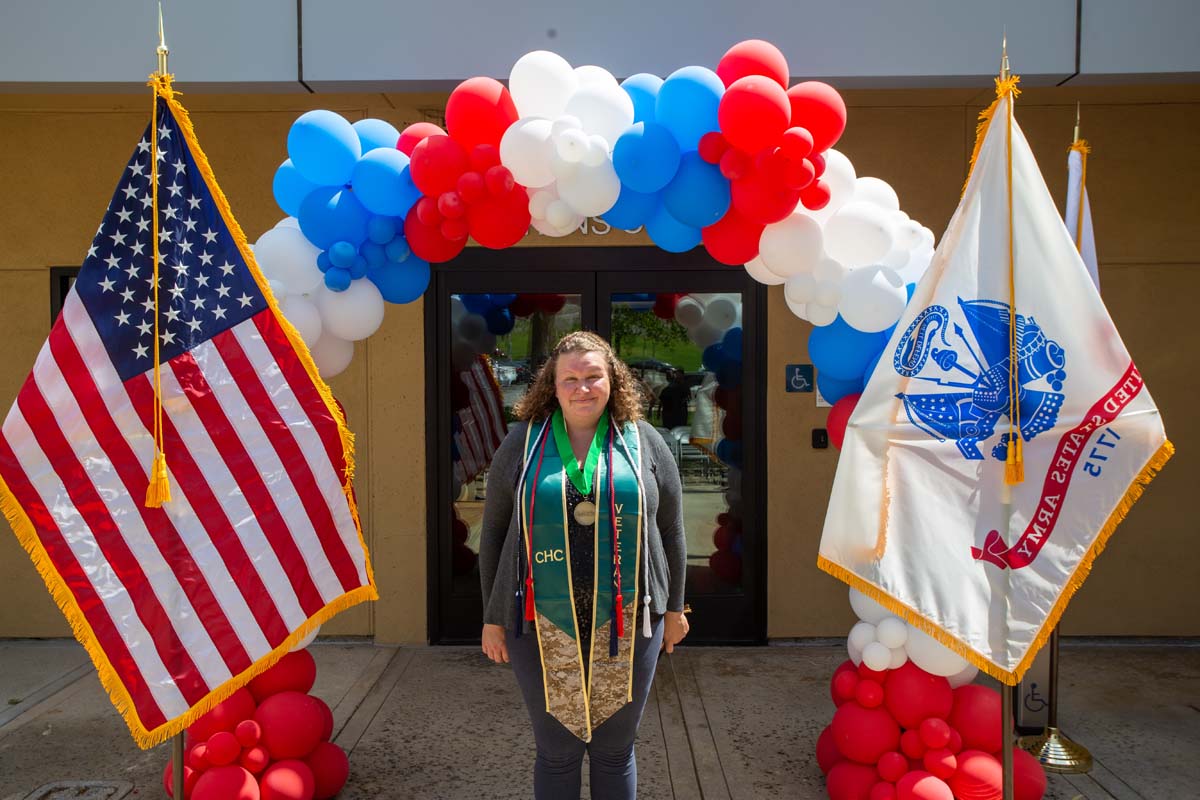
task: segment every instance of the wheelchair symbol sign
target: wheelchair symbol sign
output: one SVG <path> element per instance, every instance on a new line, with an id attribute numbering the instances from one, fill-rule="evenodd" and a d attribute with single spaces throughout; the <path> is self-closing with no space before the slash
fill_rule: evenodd
<path id="1" fill-rule="evenodd" d="M 788 364 L 786 368 L 786 392 L 794 392 L 811 393 L 815 390 L 814 367 L 810 364 Z"/>

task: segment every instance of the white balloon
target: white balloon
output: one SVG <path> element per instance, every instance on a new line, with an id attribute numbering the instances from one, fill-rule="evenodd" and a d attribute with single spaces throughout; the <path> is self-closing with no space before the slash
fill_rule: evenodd
<path id="1" fill-rule="evenodd" d="M 888 267 L 898 271 L 907 265 L 910 255 L 910 251 L 898 246 L 893 242 L 893 248 L 879 261 L 880 265 Z"/>
<path id="2" fill-rule="evenodd" d="M 584 65 L 574 69 L 580 87 L 591 85 L 610 86 L 619 86 L 615 77 L 606 69 L 602 67 L 594 65 Z"/>
<path id="3" fill-rule="evenodd" d="M 713 299 L 705 307 L 703 317 L 703 323 L 719 331 L 724 332 L 734 325 L 737 320 L 738 308 L 736 303 L 729 297 L 722 296 Z"/>
<path id="4" fill-rule="evenodd" d="M 327 380 L 341 373 L 349 366 L 354 354 L 354 343 L 335 337 L 327 332 L 310 347 L 310 353 L 321 377 Z"/>
<path id="5" fill-rule="evenodd" d="M 889 665 L 889 669 L 897 669 L 907 662 L 908 658 L 906 650 L 902 647 L 890 649 L 891 659 Z"/>
<path id="6" fill-rule="evenodd" d="M 842 297 L 842 290 L 840 285 L 831 281 L 823 280 L 815 281 L 814 296 L 814 302 L 820 305 L 837 309 Z"/>
<path id="7" fill-rule="evenodd" d="M 876 642 L 876 628 L 874 624 L 864 621 L 860 621 L 853 626 L 848 635 L 848 642 L 858 649 L 864 651 L 869 644 Z"/>
<path id="8" fill-rule="evenodd" d="M 854 647 L 853 643 L 847 642 L 847 651 L 850 659 L 857 668 L 862 662 L 862 649 Z"/>
<path id="9" fill-rule="evenodd" d="M 450 304 L 452 329 L 456 329 L 461 320 L 469 313 L 459 297 L 452 295 L 450 299 Z"/>
<path id="10" fill-rule="evenodd" d="M 881 672 L 888 669 L 890 665 L 892 655 L 890 649 L 878 641 L 873 641 L 866 645 L 863 650 L 863 662 L 870 669 Z"/>
<path id="11" fill-rule="evenodd" d="M 291 652 L 296 652 L 305 649 L 314 641 L 320 630 L 320 626 L 315 626 L 308 635 L 307 635 L 291 648 Z"/>
<path id="12" fill-rule="evenodd" d="M 560 198 L 568 204 L 574 212 L 586 217 L 600 215 L 611 209 L 616 203 L 621 191 L 621 183 L 611 162 L 606 159 L 597 166 L 588 166 L 580 163 L 568 177 L 560 177 L 557 184 L 557 190 Z"/>
<path id="13" fill-rule="evenodd" d="M 849 270 L 839 262 L 833 259 L 826 257 L 819 261 L 813 271 L 813 277 L 818 281 L 828 281 L 840 286 L 849 273 Z"/>
<path id="14" fill-rule="evenodd" d="M 267 278 L 281 283 L 289 294 L 304 294 L 312 291 L 322 284 L 323 276 L 315 263 L 320 251 L 304 235 L 298 228 L 284 226 L 270 229 L 259 238 L 254 248 L 255 259 Z"/>
<path id="15" fill-rule="evenodd" d="M 583 86 L 573 93 L 566 105 L 566 113 L 577 117 L 581 120 L 583 129 L 588 133 L 602 136 L 606 141 L 615 143 L 622 133 L 633 124 L 634 110 L 632 98 L 614 81 L 612 85 L 591 83 Z"/>
<path id="16" fill-rule="evenodd" d="M 704 307 L 696 298 L 689 296 L 680 299 L 675 308 L 675 320 L 684 327 L 689 329 L 694 327 L 700 323 L 703 317 Z"/>
<path id="17" fill-rule="evenodd" d="M 889 267 L 879 265 L 863 267 L 853 270 L 842 283 L 839 310 L 843 318 L 851 327 L 864 332 L 880 332 L 895 324 L 903 313 L 907 302 L 907 293 L 904 281 L 898 273 Z"/>
<path id="18" fill-rule="evenodd" d="M 609 159 L 610 147 L 608 141 L 598 134 L 593 134 L 588 137 L 588 145 L 582 159 L 583 164 L 587 166 L 595 167 L 599 166 Z"/>
<path id="19" fill-rule="evenodd" d="M 820 304 L 815 302 L 807 304 L 806 311 L 809 320 L 813 325 L 823 327 L 833 323 L 838 315 L 837 307 Z"/>
<path id="20" fill-rule="evenodd" d="M 756 281 L 765 285 L 779 285 L 784 283 L 787 279 L 772 272 L 765 264 L 762 260 L 760 254 L 745 264 L 745 268 L 748 274 Z"/>
<path id="21" fill-rule="evenodd" d="M 900 207 L 898 196 L 892 187 L 881 179 L 872 177 L 860 177 L 855 181 L 854 201 L 869 202 L 891 211 L 899 211 Z"/>
<path id="22" fill-rule="evenodd" d="M 852 608 L 859 619 L 869 623 L 873 626 L 877 624 L 885 618 L 893 615 L 881 605 L 858 590 L 852 587 L 849 590 L 849 601 Z"/>
<path id="23" fill-rule="evenodd" d="M 582 129 L 583 123 L 578 117 L 570 115 L 559 115 L 554 120 L 552 124 L 552 137 L 557 137 L 567 130 Z"/>
<path id="24" fill-rule="evenodd" d="M 280 303 L 280 309 L 285 317 L 297 330 L 303 340 L 308 347 L 313 347 L 322 334 L 323 325 L 319 310 L 307 296 L 292 295 L 283 299 Z"/>
<path id="25" fill-rule="evenodd" d="M 934 249 L 936 245 L 936 240 L 933 231 L 927 227 L 921 227 L 921 235 L 923 243 L 930 249 Z"/>
<path id="26" fill-rule="evenodd" d="M 909 657 L 916 666 L 931 674 L 948 677 L 964 670 L 968 663 L 967 661 L 918 628 L 910 625 L 905 647 Z"/>
<path id="27" fill-rule="evenodd" d="M 284 298 L 289 294 L 285 286 L 280 281 L 273 279 L 268 279 L 268 285 L 272 295 L 278 302 Z"/>
<path id="28" fill-rule="evenodd" d="M 550 205 L 554 200 L 558 199 L 557 191 L 553 186 L 532 192 L 530 196 L 529 211 L 533 219 L 545 219 Z"/>
<path id="29" fill-rule="evenodd" d="M 500 142 L 500 153 L 501 163 L 512 172 L 515 181 L 529 188 L 540 188 L 553 182 L 555 178 L 551 166 L 550 138 L 552 122 L 542 118 L 531 118 L 526 120 L 520 120 L 508 127 Z"/>
<path id="30" fill-rule="evenodd" d="M 815 300 L 817 283 L 811 274 L 803 273 L 789 277 L 784 285 L 785 298 L 792 304 L 803 305 Z"/>
<path id="31" fill-rule="evenodd" d="M 561 199 L 554 199 L 548 204 L 545 214 L 545 220 L 553 227 L 560 230 L 569 225 L 574 213 L 570 205 L 565 201 Z"/>
<path id="32" fill-rule="evenodd" d="M 721 341 L 725 331 L 713 327 L 703 322 L 689 330 L 689 337 L 699 348 L 705 348 Z"/>
<path id="33" fill-rule="evenodd" d="M 807 304 L 798 304 L 793 302 L 787 297 L 785 292 L 785 303 L 791 312 L 800 319 L 808 321 L 809 317 L 807 308 Z"/>
<path id="34" fill-rule="evenodd" d="M 825 223 L 825 250 L 828 255 L 851 268 L 876 263 L 892 248 L 891 227 L 884 211 L 874 204 L 857 201 L 853 201 L 844 206 Z"/>
<path id="35" fill-rule="evenodd" d="M 948 681 L 952 689 L 954 689 L 973 682 L 979 671 L 977 667 L 968 663 L 964 669 L 957 673 L 948 677 Z"/>
<path id="36" fill-rule="evenodd" d="M 299 229 L 299 222 L 296 217 L 288 216 L 276 223 L 274 227 L 278 228 L 281 227 L 285 227 Z"/>
<path id="37" fill-rule="evenodd" d="M 584 218 L 580 215 L 574 215 L 568 217 L 566 224 L 560 227 L 552 224 L 546 219 L 533 219 L 532 224 L 535 229 L 544 235 L 555 237 L 563 237 L 569 235 L 578 229 L 583 222 Z"/>
<path id="38" fill-rule="evenodd" d="M 335 292 L 324 288 L 316 294 L 316 301 L 325 330 L 330 334 L 340 339 L 355 341 L 367 338 L 378 329 L 384 319 L 385 303 L 379 291 L 370 280 L 361 279 L 352 281 L 349 287 L 343 292 Z"/>
<path id="39" fill-rule="evenodd" d="M 582 160 L 588 146 L 587 134 L 581 129 L 576 128 L 563 131 L 554 138 L 555 152 L 560 159 L 570 164 L 577 164 Z"/>
<path id="40" fill-rule="evenodd" d="M 468 313 L 460 320 L 455 329 L 455 335 L 465 343 L 478 351 L 477 345 L 487 332 L 486 322 L 482 316 L 474 313 Z"/>
<path id="41" fill-rule="evenodd" d="M 519 115 L 523 117 L 541 117 L 553 119 L 562 113 L 568 100 L 579 85 L 579 79 L 569 63 L 559 55 L 549 51 L 540 50 L 525 54 L 514 64 L 509 77 L 509 90 Z"/>
<path id="42" fill-rule="evenodd" d="M 765 227 L 760 239 L 760 256 L 767 268 L 778 275 L 789 277 L 812 270 L 822 255 L 823 239 L 821 225 L 811 217 L 803 213 L 793 213 L 783 220 Z"/>
<path id="43" fill-rule="evenodd" d="M 906 623 L 897 616 L 887 616 L 877 624 L 877 640 L 892 649 L 903 647 L 907 639 L 908 632 Z"/>
<path id="44" fill-rule="evenodd" d="M 895 226 L 893 231 L 894 247 L 907 251 L 915 250 L 923 242 L 922 226 L 916 220 L 906 219 Z"/>
<path id="45" fill-rule="evenodd" d="M 830 189 L 830 199 L 827 205 L 818 211 L 808 212 L 819 221 L 827 220 L 852 198 L 855 190 L 856 174 L 853 165 L 845 155 L 834 149 L 829 149 L 824 153 L 826 167 L 821 179 Z"/>
<path id="46" fill-rule="evenodd" d="M 906 285 L 912 283 L 918 283 L 929 267 L 934 253 L 933 249 L 926 249 L 923 244 L 911 252 L 907 263 L 899 272 Z"/>

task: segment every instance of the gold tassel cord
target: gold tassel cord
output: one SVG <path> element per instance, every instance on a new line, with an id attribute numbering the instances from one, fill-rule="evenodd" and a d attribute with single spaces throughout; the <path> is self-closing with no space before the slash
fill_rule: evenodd
<path id="1" fill-rule="evenodd" d="M 1024 483 L 1023 445 L 1020 437 L 1019 374 L 1018 343 L 1016 319 L 1015 254 L 1013 211 L 1012 144 L 1013 106 L 1016 94 L 1016 75 L 1003 79 L 997 79 L 998 100 L 1007 95 L 1005 142 L 1006 164 L 1008 268 L 1010 298 L 1009 315 L 1009 338 L 1010 352 L 1009 375 L 1009 426 L 1005 470 L 1005 484 L 1009 486 Z"/>
<path id="2" fill-rule="evenodd" d="M 154 427 L 153 434 L 155 447 L 144 504 L 150 508 L 159 508 L 171 500 L 163 440 L 161 367 L 159 323 L 160 314 L 159 297 L 159 267 L 160 263 L 158 205 L 158 137 L 157 114 L 159 96 L 162 91 L 170 92 L 172 76 L 156 72 L 151 76 L 149 84 L 152 88 L 152 124 L 150 134 L 152 145 L 150 152 L 151 169 L 152 253 L 153 257 L 152 276 L 152 286 L 154 313 L 153 369 L 154 401 L 153 411 Z"/>
<path id="3" fill-rule="evenodd" d="M 1088 157 L 1091 151 L 1089 143 L 1083 139 L 1079 139 L 1069 147 L 1069 151 L 1079 152 L 1081 159 L 1081 175 L 1079 196 L 1074 238 L 1077 250 L 1081 249 L 1082 241 L 1082 229 L 1084 214 L 1084 201 L 1086 189 L 1087 167 Z"/>

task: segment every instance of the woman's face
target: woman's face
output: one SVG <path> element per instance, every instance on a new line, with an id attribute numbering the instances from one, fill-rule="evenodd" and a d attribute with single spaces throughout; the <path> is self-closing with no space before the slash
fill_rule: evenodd
<path id="1" fill-rule="evenodd" d="M 555 367 L 555 387 L 557 399 L 567 421 L 573 425 L 594 426 L 606 408 L 611 391 L 610 378 L 604 356 L 598 352 L 569 352 L 558 355 Z"/>

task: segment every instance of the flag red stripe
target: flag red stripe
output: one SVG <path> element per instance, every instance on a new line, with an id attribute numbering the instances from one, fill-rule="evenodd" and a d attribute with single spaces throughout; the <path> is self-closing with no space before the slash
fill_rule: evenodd
<path id="1" fill-rule="evenodd" d="M 271 312 L 262 312 L 253 317 L 254 322 L 282 373 L 322 441 L 336 475 L 345 480 L 346 461 L 337 424 L 309 375 L 300 361 L 282 328 Z"/>
<path id="2" fill-rule="evenodd" d="M 28 480 L 6 436 L 0 433 L 0 474 L 30 520 L 55 570 L 73 596 L 114 672 L 129 694 L 140 718 L 147 728 L 152 729 L 166 722 L 166 717 L 154 699 L 137 665 L 113 623 L 107 609 L 76 559 L 40 495 Z"/>
<path id="3" fill-rule="evenodd" d="M 273 648 L 289 635 L 289 629 L 219 502 L 169 416 L 163 414 L 164 447 L 169 469 L 209 537 L 264 635 Z M 153 429 L 153 390 L 148 376 L 138 376 L 126 382 L 126 388 L 135 410 L 149 431 Z"/>
<path id="4" fill-rule="evenodd" d="M 150 636 L 161 661 L 187 703 L 193 705 L 201 700 L 209 691 L 189 653 L 180 640 L 169 616 L 165 611 L 135 556 L 131 552 L 90 478 L 78 460 L 50 410 L 35 381 L 27 381 L 18 396 L 17 403 L 39 445 L 61 481 L 73 504 L 93 534 L 97 547 L 124 587 L 140 619 Z"/>
<path id="5" fill-rule="evenodd" d="M 309 465 L 295 438 L 264 387 L 253 364 L 249 360 L 232 330 L 227 330 L 214 337 L 212 341 L 278 455 L 302 502 L 327 559 L 338 578 L 344 591 L 349 592 L 360 585 L 357 568 L 339 535 L 337 526 Z"/>
<path id="6" fill-rule="evenodd" d="M 211 589 L 204 574 L 198 567 L 171 520 L 162 508 L 147 508 L 142 501 L 148 485 L 147 466 L 140 462 L 110 414 L 65 325 L 54 327 L 48 339 L 51 352 L 97 443 L 108 458 L 137 509 L 148 532 L 222 657 L 231 674 L 236 675 L 250 666 L 252 662 Z"/>
<path id="7" fill-rule="evenodd" d="M 174 358 L 169 363 L 179 385 L 210 436 L 214 445 L 251 507 L 255 510 L 256 518 L 285 572 L 304 613 L 310 617 L 326 605 L 316 586 L 300 551 L 256 465 L 245 448 L 192 355 L 189 351 Z"/>

